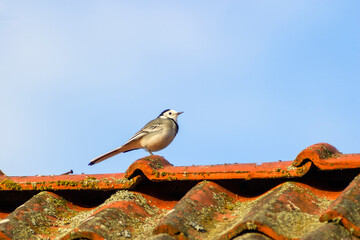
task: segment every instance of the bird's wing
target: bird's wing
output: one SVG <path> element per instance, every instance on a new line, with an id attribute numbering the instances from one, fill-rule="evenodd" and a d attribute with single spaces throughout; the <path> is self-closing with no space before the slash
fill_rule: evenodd
<path id="1" fill-rule="evenodd" d="M 132 141 L 137 140 L 150 133 L 158 132 L 162 130 L 163 130 L 163 124 L 158 122 L 154 120 L 147 124 L 131 138 L 123 145 L 125 145 Z"/>

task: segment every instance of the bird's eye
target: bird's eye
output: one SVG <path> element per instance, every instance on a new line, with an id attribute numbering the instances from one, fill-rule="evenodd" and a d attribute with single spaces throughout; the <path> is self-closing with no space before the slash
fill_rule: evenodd
<path id="1" fill-rule="evenodd" d="M 169 116 L 170 115 L 173 113 L 169 112 Z"/>

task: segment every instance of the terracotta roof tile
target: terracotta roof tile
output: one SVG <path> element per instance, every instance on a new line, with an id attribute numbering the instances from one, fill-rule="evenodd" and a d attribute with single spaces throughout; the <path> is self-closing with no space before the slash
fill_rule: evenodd
<path id="1" fill-rule="evenodd" d="M 327 211 L 321 216 L 320 221 L 328 221 L 339 222 L 347 229 L 355 235 L 360 237 L 360 211 L 359 213 L 360 205 L 360 176 L 357 176 L 341 194 L 331 205 Z"/>
<path id="2" fill-rule="evenodd" d="M 46 192 L 45 191 L 37 194 L 24 204 L 19 207 L 0 222 L 0 232 L 11 239 L 36 239 L 36 236 L 45 236 L 51 234 L 55 222 L 62 221 L 75 212 L 71 207 L 72 205 L 54 193 Z"/>
<path id="3" fill-rule="evenodd" d="M 175 240 L 177 239 L 171 236 L 172 235 L 164 234 L 160 234 L 153 236 L 147 239 L 150 240 Z"/>
<path id="4" fill-rule="evenodd" d="M 256 163 L 246 164 L 231 164 L 213 165 L 191 166 L 174 166 L 160 156 L 148 156 L 150 157 L 143 158 L 133 163 L 128 169 L 125 176 L 130 179 L 141 174 L 142 174 L 152 181 L 165 181 L 188 180 L 193 180 L 197 181 L 202 180 L 237 179 L 244 179 L 248 180 L 256 178 L 283 178 L 300 177 L 307 173 L 311 166 L 310 162 L 306 163 L 302 166 L 298 167 L 294 167 L 291 161 L 282 161 L 271 163 L 264 163 L 258 166 Z"/>
<path id="5" fill-rule="evenodd" d="M 294 161 L 282 161 L 269 163 L 265 163 L 258 165 L 254 163 L 250 164 L 230 164 L 214 165 L 192 166 L 174 166 L 160 156 L 150 156 L 139 160 L 133 163 L 128 169 L 125 176 L 130 179 L 135 176 L 141 173 L 152 181 L 196 180 L 238 179 L 247 179 L 245 180 L 264 178 L 286 178 L 303 177 L 313 165 L 321 170 L 355 169 L 360 167 L 360 154 L 342 154 L 334 147 L 325 143 L 320 143 L 308 147 L 299 154 Z"/>
<path id="6" fill-rule="evenodd" d="M 143 240 L 147 237 L 151 236 L 151 232 L 145 228 L 150 226 L 148 225 L 155 224 L 164 213 L 156 207 L 149 204 L 147 199 L 143 195 L 127 191 L 119 191 L 112 195 L 106 202 L 95 209 L 78 216 L 77 221 L 71 222 L 72 226 L 62 239 L 85 238 L 91 235 L 91 239 L 95 238 L 100 239 L 107 239 L 130 238 L 134 236 L 143 236 Z"/>
<path id="7" fill-rule="evenodd" d="M 261 240 L 282 239 L 360 239 L 360 205 L 360 154 L 343 154 L 329 144 L 322 143 L 313 145 L 303 150 L 294 161 L 283 161 L 259 164 L 231 164 L 200 166 L 174 166 L 160 156 L 149 156 L 134 162 L 125 173 L 111 174 L 39 176 L 17 177 L 0 175 L 0 239 L 140 239 L 163 240 L 186 239 L 231 239 L 242 240 L 257 239 Z"/>
<path id="8" fill-rule="evenodd" d="M 319 220 L 320 212 L 327 208 L 330 203 L 328 199 L 316 195 L 312 192 L 310 187 L 303 184 L 292 182 L 287 182 L 278 186 L 257 199 L 245 204 L 239 202 L 235 211 L 237 218 L 231 222 L 221 235 L 220 239 L 231 239 L 245 231 L 256 231 L 275 239 L 299 238 L 306 232 L 320 224 Z"/>
<path id="9" fill-rule="evenodd" d="M 30 176 L 22 177 L 24 176 L 16 177 L 4 176 L 0 176 L 0 190 L 59 190 L 100 189 L 106 190 L 123 189 L 130 189 L 136 185 L 139 181 L 138 176 L 130 180 L 124 177 L 123 173 L 118 174 L 93 174 L 85 175 L 87 174 L 75 175 L 64 175 L 42 176 Z"/>
<path id="10" fill-rule="evenodd" d="M 206 236 L 212 227 L 212 219 L 218 219 L 223 220 L 217 215 L 222 215 L 228 204 L 230 204 L 234 201 L 235 195 L 218 185 L 212 182 L 203 181 L 191 189 L 174 207 L 161 221 L 157 226 L 154 231 L 155 234 L 163 233 L 167 233 L 174 236 L 185 236 L 183 237 L 192 239 L 200 235 Z"/>
<path id="11" fill-rule="evenodd" d="M 350 231 L 348 231 L 342 226 L 336 223 L 322 223 L 322 224 L 312 231 L 308 233 L 307 232 L 303 238 L 302 236 L 302 240 L 328 240 L 332 239 L 345 240 L 358 240 L 357 236 L 352 235 Z"/>
<path id="12" fill-rule="evenodd" d="M 319 144 L 315 144 L 303 150 L 296 158 L 293 163 L 293 166 L 299 167 L 306 162 L 310 161 L 318 168 L 322 170 L 330 170 L 343 169 L 360 168 L 360 154 L 343 154 L 339 152 L 336 148 L 329 144 L 325 143 L 321 143 Z"/>
<path id="13" fill-rule="evenodd" d="M 256 233 L 246 233 L 238 237 L 234 238 L 234 240 L 270 240 L 272 239 L 262 234 Z"/>

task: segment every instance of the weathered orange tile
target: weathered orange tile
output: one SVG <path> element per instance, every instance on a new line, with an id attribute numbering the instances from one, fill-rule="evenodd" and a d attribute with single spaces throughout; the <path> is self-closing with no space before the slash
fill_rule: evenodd
<path id="1" fill-rule="evenodd" d="M 109 198 L 106 202 L 95 209 L 88 214 L 78 222 L 71 223 L 71 226 L 67 232 L 62 236 L 62 239 L 72 239 L 79 236 L 84 237 L 84 233 L 89 234 L 91 233 L 95 236 L 106 239 L 121 239 L 132 238 L 141 234 L 143 234 L 145 239 L 152 232 L 145 232 L 141 227 L 145 221 L 153 221 L 163 212 L 154 206 L 149 204 L 147 200 L 140 194 L 127 191 L 118 191 Z"/>
<path id="2" fill-rule="evenodd" d="M 220 239 L 227 240 L 239 236 L 243 233 L 249 231 L 254 231 L 259 232 L 274 239 L 298 239 L 310 229 L 320 224 L 319 217 L 322 212 L 329 204 L 329 200 L 320 198 L 313 193 L 306 185 L 293 182 L 287 182 L 278 186 L 260 197 L 244 207 L 240 205 L 241 212 L 239 212 L 238 218 L 229 222 L 220 235 Z"/>
<path id="3" fill-rule="evenodd" d="M 257 164 L 231 164 L 213 165 L 191 166 L 174 166 L 160 156 L 155 155 L 146 157 L 136 161 L 127 169 L 125 177 L 131 178 L 141 173 L 152 181 L 169 181 L 192 180 L 200 181 L 205 180 L 236 179 L 262 179 L 267 178 L 271 179 L 278 178 L 299 178 L 305 175 L 310 169 L 313 164 L 321 170 L 327 170 L 350 169 L 360 168 L 360 154 L 342 154 L 334 147 L 329 144 L 323 143 L 319 143 L 311 146 L 305 149 L 298 155 L 294 161 L 285 161 Z"/>
<path id="4" fill-rule="evenodd" d="M 201 239 L 206 238 L 206 234 L 210 229 L 209 220 L 213 219 L 216 213 L 225 209 L 227 203 L 234 201 L 235 195 L 215 183 L 205 181 L 200 183 L 190 190 L 161 221 L 154 230 L 155 235 L 162 233 L 169 234 L 177 239 L 181 238 L 186 239 Z"/>
<path id="5" fill-rule="evenodd" d="M 172 236 L 168 234 L 162 234 L 164 233 L 156 235 L 155 235 L 147 239 L 148 240 L 178 240 Z"/>
<path id="6" fill-rule="evenodd" d="M 300 239 L 303 240 L 326 240 L 335 239 L 354 240 L 358 240 L 357 236 L 352 235 L 350 231 L 346 230 L 344 227 L 339 224 L 333 223 L 329 222 L 331 223 L 324 223 L 320 225 L 315 229 L 305 234 L 306 235 Z"/>
<path id="7" fill-rule="evenodd" d="M 66 206 L 67 201 L 53 193 L 47 192 L 41 192 L 35 196 L 23 205 L 19 207 L 0 222 L 0 232 L 8 237 L 12 239 L 31 239 L 39 237 L 45 234 L 51 233 L 50 227 L 54 225 L 52 223 L 64 218 L 70 217 L 73 211 Z"/>
<path id="8" fill-rule="evenodd" d="M 343 154 L 338 151 L 335 147 L 329 144 L 325 143 L 318 143 L 320 144 L 315 144 L 305 149 L 301 152 L 299 154 L 293 162 L 293 166 L 297 167 L 300 166 L 308 161 L 311 161 L 317 167 L 322 170 L 328 170 L 347 169 L 360 168 L 360 154 Z"/>
<path id="9" fill-rule="evenodd" d="M 360 211 L 359 213 L 360 205 L 360 176 L 359 174 L 339 196 L 331 205 L 327 211 L 321 216 L 320 221 L 328 221 L 339 222 L 346 228 L 354 234 L 360 238 Z"/>
<path id="10" fill-rule="evenodd" d="M 88 175 L 84 174 L 78 175 L 65 175 L 43 176 L 16 176 L 12 177 L 6 176 L 0 176 L 0 190 L 4 191 L 8 190 L 9 191 L 40 190 L 40 191 L 47 190 L 89 190 L 100 189 L 107 190 L 126 189 L 130 189 L 134 187 L 140 180 L 140 176 L 130 180 L 125 178 L 123 172 L 118 174 L 94 174 Z"/>
<path id="11" fill-rule="evenodd" d="M 271 240 L 271 238 L 270 238 L 265 235 L 255 232 L 249 232 L 251 233 L 246 233 L 233 239 L 234 240 Z"/>
<path id="12" fill-rule="evenodd" d="M 60 238 L 60 240 L 65 240 L 82 239 L 101 240 L 106 240 L 106 239 L 93 232 L 79 231 L 75 231 L 70 234 Z"/>
<path id="13" fill-rule="evenodd" d="M 8 212 L 0 212 L 0 219 L 6 218 L 9 214 Z M 0 239 L 1 239 L 1 238 L 0 237 Z"/>
<path id="14" fill-rule="evenodd" d="M 232 164 L 212 165 L 190 166 L 173 166 L 160 156 L 154 155 L 135 161 L 128 169 L 125 176 L 130 179 L 135 176 L 141 173 L 143 174 L 152 181 L 169 181 L 192 180 L 200 181 L 203 180 L 238 179 L 246 179 L 246 180 L 262 178 L 287 178 L 300 177 L 306 174 L 311 167 L 311 163 L 306 163 L 302 166 L 298 167 L 292 167 L 292 161 L 285 161 L 270 163 L 265 163 L 258 165 L 254 163 L 252 164 Z"/>

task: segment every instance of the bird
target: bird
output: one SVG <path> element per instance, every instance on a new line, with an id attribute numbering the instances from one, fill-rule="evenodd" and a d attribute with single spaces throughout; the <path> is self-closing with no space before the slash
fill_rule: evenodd
<path id="1" fill-rule="evenodd" d="M 172 109 L 166 109 L 156 118 L 147 123 L 145 126 L 132 137 L 123 145 L 90 161 L 90 166 L 103 161 L 120 153 L 123 153 L 138 149 L 144 149 L 152 155 L 153 155 L 152 151 L 153 152 L 159 151 L 167 147 L 173 140 L 178 133 L 179 127 L 177 120 L 178 116 L 184 112 L 177 112 Z"/>

